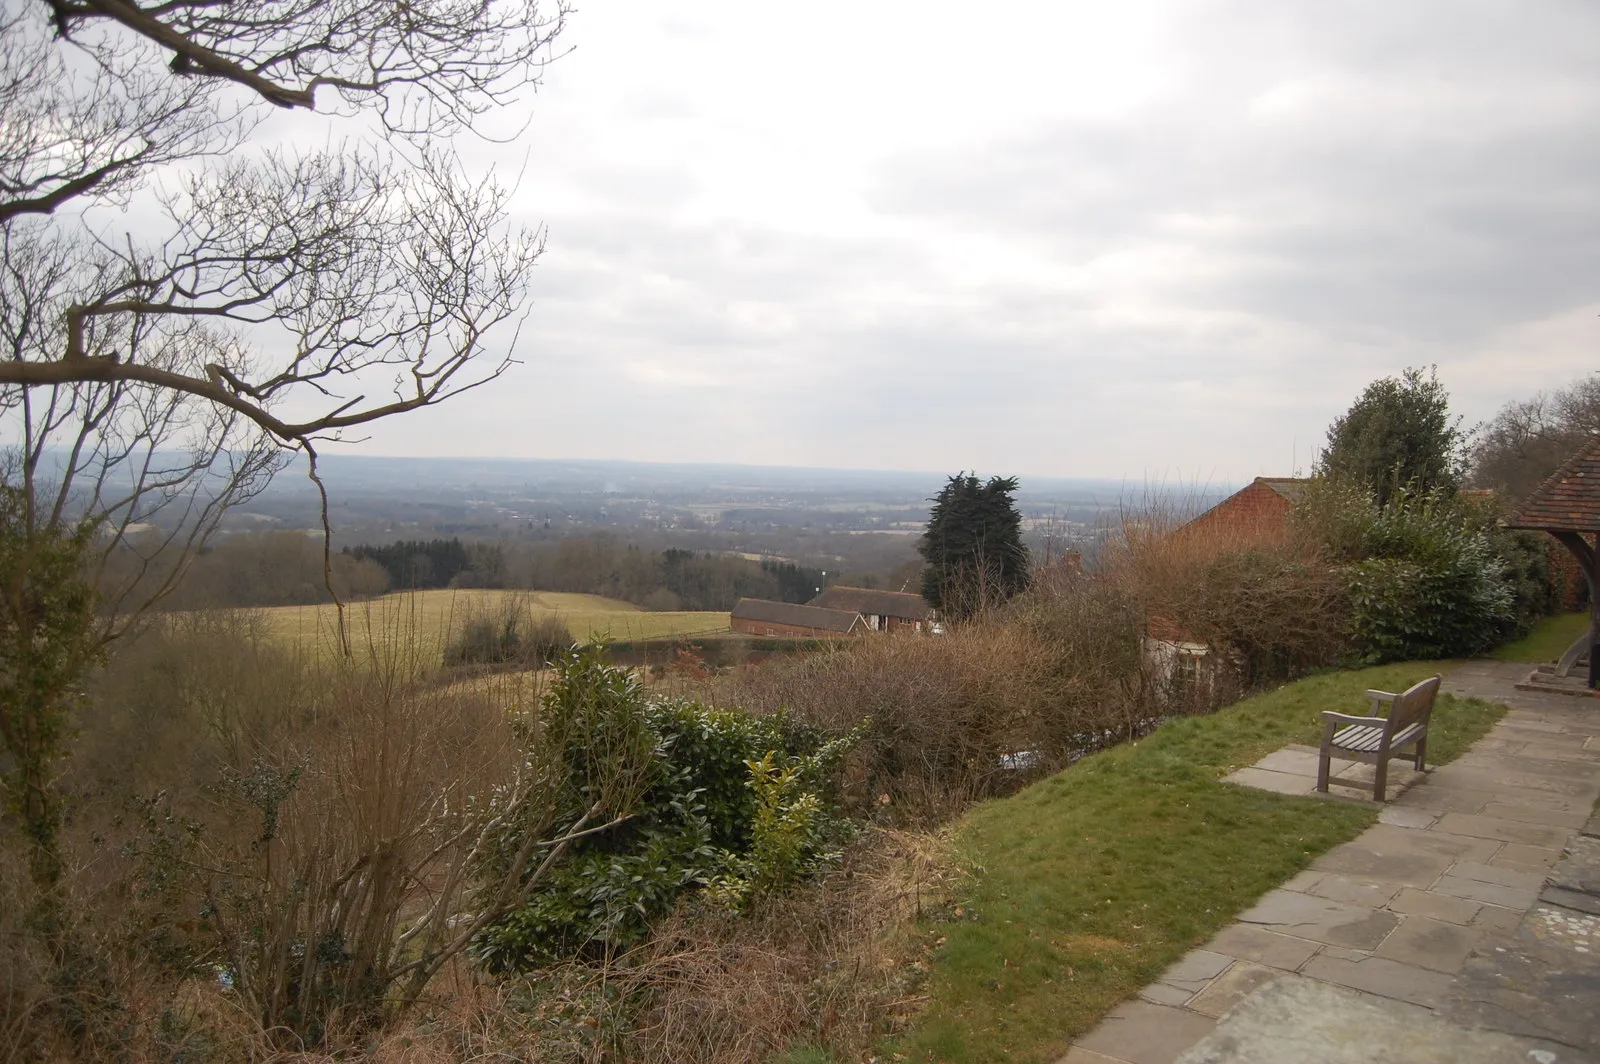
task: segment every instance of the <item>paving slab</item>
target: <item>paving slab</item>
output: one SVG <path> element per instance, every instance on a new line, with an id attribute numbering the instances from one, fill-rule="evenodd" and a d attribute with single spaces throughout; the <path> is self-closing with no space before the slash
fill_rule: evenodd
<path id="1" fill-rule="evenodd" d="M 1548 887 L 1540 894 L 1539 900 L 1549 904 L 1588 914 L 1600 914 L 1600 897 L 1590 893 L 1574 891 L 1557 887 Z"/>
<path id="2" fill-rule="evenodd" d="M 1482 809 L 1483 816 L 1522 823 L 1561 828 L 1564 832 L 1583 827 L 1589 816 L 1587 808 L 1576 811 L 1537 806 L 1517 801 L 1491 801 Z"/>
<path id="3" fill-rule="evenodd" d="M 1418 809 L 1441 813 L 1448 812 L 1481 813 L 1487 804 L 1496 797 L 1495 792 L 1464 788 L 1451 787 L 1435 779 L 1430 779 L 1428 787 L 1411 789 L 1395 800 L 1390 807 L 1405 809 Z"/>
<path id="4" fill-rule="evenodd" d="M 1220 1017 L 1231 1009 L 1248 994 L 1289 973 L 1283 970 L 1245 961 L 1238 961 L 1232 965 L 1189 1003 L 1188 1008 L 1204 1015 Z"/>
<path id="5" fill-rule="evenodd" d="M 1537 892 L 1450 875 L 1445 875 L 1430 888 L 1435 892 L 1463 899 L 1502 907 L 1520 912 L 1531 908 L 1537 898 Z"/>
<path id="6" fill-rule="evenodd" d="M 1600 1024 L 1596 1023 L 1594 1008 L 1600 994 L 1600 918 L 1542 905 L 1528 915 L 1509 942 L 1476 951 L 1463 968 L 1440 1011 L 1456 1021 L 1565 1044 L 1600 1055 Z"/>
<path id="7" fill-rule="evenodd" d="M 1447 813 L 1436 824 L 1438 830 L 1471 837 L 1533 845 L 1558 846 L 1563 844 L 1569 833 L 1566 829 L 1518 822 L 1482 815 Z"/>
<path id="8" fill-rule="evenodd" d="M 1453 981 L 1452 975 L 1377 956 L 1349 959 L 1324 954 L 1314 957 L 1302 967 L 1301 974 L 1327 982 L 1426 1007 L 1433 1008 L 1445 997 Z"/>
<path id="9" fill-rule="evenodd" d="M 1296 745 L 1292 745 L 1269 754 L 1256 763 L 1254 767 L 1266 770 L 1290 773 L 1315 775 L 1319 765 L 1319 752 L 1314 748 Z M 1330 768 L 1336 772 L 1357 763 L 1341 759 L 1330 762 Z"/>
<path id="10" fill-rule="evenodd" d="M 1600 745 L 1577 747 L 1566 745 L 1555 745 L 1547 743 L 1527 743 L 1520 752 L 1524 756 L 1552 760 L 1570 760 L 1600 763 Z"/>
<path id="11" fill-rule="evenodd" d="M 1531 795 L 1560 795 L 1569 797 L 1593 799 L 1600 791 L 1582 781 L 1567 779 L 1552 779 L 1536 775 L 1474 768 L 1452 764 L 1436 770 L 1433 775 L 1445 787 L 1504 795 L 1526 792 Z M 1449 776 L 1443 775 L 1454 769 Z"/>
<path id="12" fill-rule="evenodd" d="M 1481 930 L 1465 927 L 1455 923 L 1434 920 L 1424 916 L 1412 915 L 1404 918 L 1401 923 L 1374 951 L 1375 956 L 1449 974 L 1459 971 L 1486 933 Z"/>
<path id="13" fill-rule="evenodd" d="M 1471 924 L 1483 906 L 1479 903 L 1414 888 L 1404 888 L 1389 903 L 1387 907 L 1394 912 L 1464 925 Z"/>
<path id="14" fill-rule="evenodd" d="M 1380 823 L 1415 829 L 1425 829 L 1431 827 L 1440 814 L 1435 811 L 1414 807 L 1409 807 L 1392 804 L 1387 804 L 1380 810 L 1379 817 Z"/>
<path id="15" fill-rule="evenodd" d="M 1376 909 L 1381 908 L 1403 888 L 1401 884 L 1364 877 L 1355 877 L 1334 873 L 1319 874 L 1315 883 L 1305 891 L 1316 896 Z"/>
<path id="16" fill-rule="evenodd" d="M 1197 994 L 1214 978 L 1223 972 L 1235 959 L 1231 957 L 1203 949 L 1197 949 L 1191 951 L 1164 971 L 1159 978 L 1158 982 Z"/>
<path id="17" fill-rule="evenodd" d="M 1158 982 L 1147 986 L 1140 991 L 1140 998 L 1150 1003 L 1175 1007 L 1185 1007 L 1194 996 L 1194 992 Z"/>
<path id="18" fill-rule="evenodd" d="M 1249 996 L 1224 1017 L 1215 1029 L 1179 1057 L 1176 1064 L 1596 1064 L 1590 1057 L 1542 1041 L 1491 1032 L 1466 1030 L 1445 1020 L 1403 1005 L 1300 977 L 1290 976 L 1278 979 Z"/>
<path id="19" fill-rule="evenodd" d="M 1140 1001 L 1132 1001 L 1119 1006 L 1110 1013 L 1102 1023 L 1075 1043 L 1076 1047 L 1107 1055 L 1130 1064 L 1170 1064 L 1186 1049 L 1208 1033 L 1216 1024 L 1212 1018 L 1184 1010 Z"/>
<path id="20" fill-rule="evenodd" d="M 1427 830 L 1408 829 L 1380 823 L 1366 831 L 1357 841 L 1381 851 L 1405 853 L 1428 853 L 1457 860 L 1482 861 L 1498 852 L 1500 845 L 1497 841 L 1450 833 L 1439 824 Z"/>
<path id="21" fill-rule="evenodd" d="M 1455 861 L 1451 857 L 1423 852 L 1405 852 L 1389 846 L 1380 849 L 1364 835 L 1356 840 L 1337 847 L 1313 862 L 1313 869 L 1390 882 L 1403 886 L 1428 887 L 1439 879 Z"/>
<path id="22" fill-rule="evenodd" d="M 1524 916 L 1525 910 L 1513 909 L 1491 904 L 1484 904 L 1480 907 L 1478 915 L 1472 920 L 1472 926 L 1481 928 L 1494 934 L 1507 935 L 1513 934 Z"/>
<path id="23" fill-rule="evenodd" d="M 1288 795 L 1309 795 L 1315 791 L 1315 778 L 1301 775 L 1267 770 L 1251 766 L 1238 770 L 1223 778 L 1225 782 Z"/>
<path id="24" fill-rule="evenodd" d="M 1257 904 L 1238 918 L 1241 923 L 1258 925 L 1300 938 L 1336 945 L 1364 949 L 1374 948 L 1399 923 L 1400 917 L 1395 914 L 1285 890 L 1268 892 Z"/>
<path id="25" fill-rule="evenodd" d="M 1452 867 L 1450 872 L 1452 876 L 1537 892 L 1543 885 L 1546 877 L 1544 873 L 1535 873 L 1523 872 L 1497 867 L 1493 865 L 1462 861 Z"/>
<path id="26" fill-rule="evenodd" d="M 1489 862 L 1492 866 L 1509 868 L 1514 870 L 1541 873 L 1548 871 L 1561 857 L 1562 851 L 1552 847 L 1538 847 L 1512 843 L 1507 843 Z"/>
<path id="27" fill-rule="evenodd" d="M 1220 932 L 1204 947 L 1210 951 L 1284 970 L 1296 970 L 1318 951 L 1321 944 L 1246 924 L 1234 923 Z"/>
<path id="28" fill-rule="evenodd" d="M 1570 841 L 1560 862 L 1548 875 L 1548 882 L 1552 886 L 1574 891 L 1600 894 L 1600 839 L 1583 836 L 1579 836 Z"/>
<path id="29" fill-rule="evenodd" d="M 1072 1046 L 1066 1056 L 1060 1060 L 1057 1064 L 1129 1064 L 1122 1058 L 1112 1057 L 1076 1046 Z"/>
<path id="30" fill-rule="evenodd" d="M 1500 1064 L 1600 1064 L 1600 834 L 1600 704 L 1516 691 L 1515 682 L 1525 669 L 1485 661 L 1460 667 L 1446 680 L 1446 692 L 1511 701 L 1518 707 L 1464 757 L 1418 778 L 1420 783 L 1379 807 L 1379 822 L 1355 840 L 1328 852 L 1172 968 L 1073 1047 L 1064 1064 L 1367 1064 Z M 1312 793 L 1316 749 L 1292 745 L 1235 774 L 1237 780 L 1292 794 Z M 1334 770 L 1356 785 L 1371 767 L 1347 764 Z M 1371 797 L 1358 786 L 1341 792 L 1356 800 Z"/>

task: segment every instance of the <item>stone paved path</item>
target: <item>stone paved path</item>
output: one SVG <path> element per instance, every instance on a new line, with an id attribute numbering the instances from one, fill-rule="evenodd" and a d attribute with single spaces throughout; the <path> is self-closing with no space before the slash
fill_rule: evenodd
<path id="1" fill-rule="evenodd" d="M 1600 1060 L 1600 817 L 1590 820 L 1600 791 L 1600 709 L 1593 700 L 1520 692 L 1513 687 L 1527 667 L 1475 661 L 1447 676 L 1444 691 L 1501 701 L 1513 707 L 1493 731 L 1456 762 L 1429 772 L 1381 809 L 1380 822 L 1265 897 L 1205 946 L 1193 951 L 1073 1045 L 1062 1064 L 1220 1064 L 1224 1061 L 1290 1061 L 1320 1064 L 1434 1061 L 1568 1063 Z M 1282 759 L 1262 771 L 1298 775 L 1300 765 Z"/>

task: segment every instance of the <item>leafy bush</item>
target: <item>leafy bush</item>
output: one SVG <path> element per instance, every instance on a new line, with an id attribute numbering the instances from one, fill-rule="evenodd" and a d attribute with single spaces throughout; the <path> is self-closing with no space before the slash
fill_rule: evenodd
<path id="1" fill-rule="evenodd" d="M 718 881 L 729 900 L 780 887 L 816 867 L 845 826 L 837 811 L 839 766 L 855 739 L 851 734 L 836 739 L 783 713 L 757 717 L 685 701 L 652 701 L 627 672 L 606 664 L 596 648 L 569 650 L 554 662 L 558 674 L 546 702 L 582 704 L 568 713 L 593 720 L 595 725 L 568 733 L 567 777 L 553 782 L 561 793 L 558 823 L 573 824 L 590 801 L 586 767 L 595 760 L 588 750 L 620 732 L 634 736 L 635 747 L 649 749 L 649 766 L 626 818 L 610 830 L 578 837 L 524 905 L 484 930 L 474 945 L 478 957 L 495 972 L 523 968 L 568 957 L 603 955 L 636 942 L 684 895 Z M 513 830 L 485 860 L 494 869 L 522 842 Z M 774 837 L 805 816 L 805 832 L 787 831 L 794 851 L 773 855 Z M 769 788 L 780 779 L 776 804 Z"/>
<path id="2" fill-rule="evenodd" d="M 1374 510 L 1361 532 L 1359 547 L 1362 556 L 1343 567 L 1352 608 L 1352 633 L 1363 659 L 1370 663 L 1464 656 L 1484 650 L 1514 632 L 1516 622 L 1516 596 L 1505 564 L 1490 538 L 1452 498 L 1438 491 L 1423 495 L 1401 494 L 1380 510 Z"/>

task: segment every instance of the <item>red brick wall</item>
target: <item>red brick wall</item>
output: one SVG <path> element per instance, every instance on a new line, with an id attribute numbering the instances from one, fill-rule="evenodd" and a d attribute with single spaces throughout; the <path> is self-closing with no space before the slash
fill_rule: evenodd
<path id="1" fill-rule="evenodd" d="M 1587 581 L 1573 553 L 1551 536 L 1547 542 L 1550 578 L 1551 583 L 1556 592 L 1559 611 L 1573 612 L 1582 608 L 1587 602 Z"/>

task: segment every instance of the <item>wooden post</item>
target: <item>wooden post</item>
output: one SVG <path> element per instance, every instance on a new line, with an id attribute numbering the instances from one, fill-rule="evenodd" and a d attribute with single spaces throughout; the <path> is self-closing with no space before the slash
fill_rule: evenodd
<path id="1" fill-rule="evenodd" d="M 1591 690 L 1600 690 L 1600 532 L 1596 532 L 1595 541 L 1588 552 L 1588 564 L 1586 571 L 1589 586 L 1591 607 L 1591 618 L 1588 675 L 1588 685 Z"/>
<path id="2" fill-rule="evenodd" d="M 1591 608 L 1591 626 L 1588 634 L 1589 656 L 1587 683 L 1591 689 L 1600 690 L 1600 573 L 1597 569 L 1597 555 L 1600 551 L 1600 533 L 1596 533 L 1596 542 L 1593 546 L 1581 533 L 1573 531 L 1552 531 L 1552 534 L 1572 553 L 1577 560 L 1588 584 Z"/>

